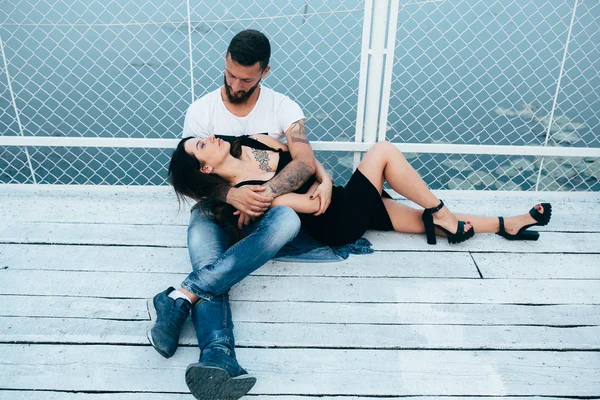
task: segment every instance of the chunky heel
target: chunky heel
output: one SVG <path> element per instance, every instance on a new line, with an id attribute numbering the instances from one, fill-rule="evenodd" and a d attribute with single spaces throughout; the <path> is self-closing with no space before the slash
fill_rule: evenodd
<path id="1" fill-rule="evenodd" d="M 552 212 L 552 207 L 550 203 L 540 203 L 544 210 L 543 214 L 541 213 L 534 207 L 530 209 L 529 213 L 536 221 L 536 223 L 523 226 L 515 235 L 508 234 L 505 230 L 504 221 L 504 217 L 498 217 L 499 223 L 499 230 L 496 234 L 508 240 L 515 241 L 527 240 L 528 241 L 537 241 L 539 238 L 539 232 L 535 231 L 528 231 L 527 229 L 533 226 L 544 226 L 548 224 L 551 218 Z"/>
<path id="2" fill-rule="evenodd" d="M 435 213 L 444 207 L 444 203 L 440 199 L 440 204 L 435 207 L 426 209 L 423 211 L 422 218 L 424 225 L 427 241 L 427 243 L 431 245 L 436 244 L 435 228 L 442 230 L 447 235 L 448 243 L 451 244 L 455 244 L 463 242 L 473 237 L 475 232 L 472 226 L 468 231 L 464 231 L 464 221 L 458 221 L 456 233 L 452 233 L 440 226 L 433 223 L 433 214 Z"/>
<path id="3" fill-rule="evenodd" d="M 425 209 L 422 215 L 422 219 L 424 224 L 427 242 L 427 243 L 431 245 L 436 245 L 437 241 L 435 233 L 432 213 L 428 210 L 432 209 Z"/>
<path id="4" fill-rule="evenodd" d="M 539 232 L 535 231 L 525 231 L 521 233 L 517 236 L 521 239 L 517 239 L 520 240 L 537 241 L 539 238 Z"/>

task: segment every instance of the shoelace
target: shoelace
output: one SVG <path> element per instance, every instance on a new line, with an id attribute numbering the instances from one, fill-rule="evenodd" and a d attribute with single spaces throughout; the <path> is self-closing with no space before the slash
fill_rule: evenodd
<path id="1" fill-rule="evenodd" d="M 178 307 L 177 301 L 175 301 L 175 304 L 171 311 L 171 315 L 166 319 L 165 324 L 165 329 L 169 331 L 174 335 L 178 335 L 180 329 L 188 315 L 188 310 L 185 309 L 185 306 L 182 302 Z"/>

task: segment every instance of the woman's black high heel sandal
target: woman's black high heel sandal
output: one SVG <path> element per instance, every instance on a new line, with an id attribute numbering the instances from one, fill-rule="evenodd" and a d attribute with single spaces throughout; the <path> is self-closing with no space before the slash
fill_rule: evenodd
<path id="1" fill-rule="evenodd" d="M 464 229 L 464 221 L 458 221 L 458 225 L 456 233 L 452 233 L 433 222 L 433 214 L 435 213 L 444 207 L 444 203 L 440 199 L 440 204 L 435 207 L 426 209 L 423 211 L 422 218 L 424 225 L 428 244 L 436 244 L 436 240 L 435 229 L 436 227 L 441 230 L 447 235 L 448 241 L 451 244 L 461 243 L 469 239 L 474 236 L 474 228 L 472 227 L 465 232 Z"/>
<path id="2" fill-rule="evenodd" d="M 505 230 L 503 217 L 498 217 L 499 221 L 499 232 L 496 233 L 508 240 L 527 240 L 536 241 L 539 237 L 539 232 L 535 231 L 527 231 L 528 228 L 532 226 L 544 226 L 548 224 L 551 218 L 552 211 L 552 207 L 550 203 L 541 203 L 544 213 L 540 213 L 534 206 L 528 213 L 538 222 L 532 224 L 524 225 L 515 235 L 508 234 Z"/>

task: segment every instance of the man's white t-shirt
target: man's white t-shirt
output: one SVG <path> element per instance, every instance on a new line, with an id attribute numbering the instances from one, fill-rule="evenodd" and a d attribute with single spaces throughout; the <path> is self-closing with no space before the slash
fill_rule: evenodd
<path id="1" fill-rule="evenodd" d="M 285 142 L 285 133 L 292 123 L 305 117 L 298 104 L 286 96 L 261 85 L 258 99 L 252 111 L 246 117 L 238 117 L 234 115 L 226 108 L 221 96 L 221 88 L 211 92 L 193 102 L 186 113 L 183 130 L 183 137 L 193 136 L 198 137 L 206 137 L 210 135 L 220 135 L 233 136 L 250 135 L 266 133 L 280 141 Z"/>

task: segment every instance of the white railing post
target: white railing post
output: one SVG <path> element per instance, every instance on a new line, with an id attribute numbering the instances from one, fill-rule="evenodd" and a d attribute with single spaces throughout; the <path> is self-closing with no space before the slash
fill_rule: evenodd
<path id="1" fill-rule="evenodd" d="M 7 85 L 11 96 L 11 99 L 15 114 L 16 121 L 19 129 L 20 136 L 24 137 L 24 132 L 23 127 L 20 120 L 20 115 L 17 107 L 16 100 L 12 87 L 12 85 L 8 68 L 8 64 L 4 49 L 3 39 L 0 36 L 0 49 L 1 55 L 3 59 L 5 72 L 7 81 Z M 38 184 L 36 178 L 27 146 L 22 149 L 24 149 L 32 178 L 34 184 Z"/>
<path id="2" fill-rule="evenodd" d="M 366 104 L 363 131 L 363 138 L 366 143 L 374 143 L 377 139 L 377 131 L 381 101 L 381 93 L 385 50 L 388 14 L 388 6 L 389 2 L 386 0 L 376 0 L 374 3 L 371 26 L 371 31 L 368 70 L 367 71 L 367 81 Z"/>
<path id="3" fill-rule="evenodd" d="M 369 50 L 371 31 L 371 25 L 373 0 L 365 0 L 364 14 L 363 19 L 363 27 L 361 51 L 358 94 L 357 105 L 357 118 L 355 126 L 355 143 L 362 143 L 363 139 L 364 122 L 366 98 L 367 79 L 367 75 L 369 60 Z M 357 167 L 360 161 L 361 152 L 355 152 L 353 163 L 355 168 Z"/>
<path id="4" fill-rule="evenodd" d="M 391 82 L 393 73 L 394 57 L 396 40 L 397 24 L 399 8 L 399 0 L 391 0 L 389 15 L 387 41 L 387 45 L 385 51 L 385 64 L 383 72 L 383 85 L 381 97 L 380 115 L 377 139 L 378 142 L 386 139 L 387 126 L 389 106 L 389 101 L 391 93 Z"/>
<path id="5" fill-rule="evenodd" d="M 374 143 L 385 138 L 393 63 L 397 17 L 399 6 L 399 0 L 375 0 L 365 0 L 365 6 L 359 84 L 359 90 L 355 142 Z M 360 153 L 354 153 L 354 166 L 356 167 L 360 159 Z"/>

